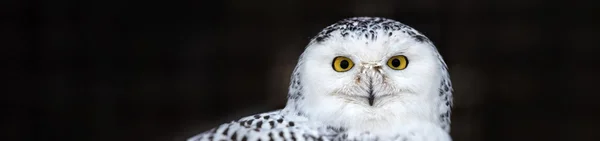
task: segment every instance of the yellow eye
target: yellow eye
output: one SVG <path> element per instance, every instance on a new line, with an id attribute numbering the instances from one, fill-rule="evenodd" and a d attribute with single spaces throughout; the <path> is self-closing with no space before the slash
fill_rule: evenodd
<path id="1" fill-rule="evenodd" d="M 391 68 L 395 70 L 402 70 L 406 68 L 408 64 L 408 61 L 406 57 L 402 55 L 398 55 L 400 56 L 394 56 L 389 59 L 387 63 L 387 65 Z"/>
<path id="2" fill-rule="evenodd" d="M 338 72 L 344 72 L 349 70 L 354 66 L 353 61 L 346 57 L 339 56 L 335 58 L 334 59 L 332 65 L 333 69 Z"/>

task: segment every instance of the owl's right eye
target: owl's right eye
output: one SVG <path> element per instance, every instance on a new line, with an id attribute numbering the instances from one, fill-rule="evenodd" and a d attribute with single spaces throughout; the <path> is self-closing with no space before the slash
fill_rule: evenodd
<path id="1" fill-rule="evenodd" d="M 333 69 L 338 72 L 344 72 L 350 70 L 354 65 L 351 59 L 341 56 L 337 56 L 339 57 L 335 57 L 332 64 Z"/>

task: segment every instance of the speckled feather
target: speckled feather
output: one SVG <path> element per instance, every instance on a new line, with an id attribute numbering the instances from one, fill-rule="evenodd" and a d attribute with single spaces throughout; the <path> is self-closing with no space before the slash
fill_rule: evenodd
<path id="1" fill-rule="evenodd" d="M 318 35 L 313 38 L 314 41 L 321 42 L 326 40 L 332 36 L 333 31 L 341 31 L 338 33 L 344 37 L 350 36 L 354 38 L 362 37 L 369 38 L 372 40 L 376 40 L 378 35 L 374 33 L 378 32 L 385 31 L 387 36 L 392 36 L 394 31 L 401 31 L 406 34 L 412 37 L 416 40 L 420 42 L 430 42 L 429 39 L 414 29 L 408 26 L 397 21 L 392 20 L 384 18 L 374 17 L 354 17 L 338 21 L 338 22 L 327 27 L 321 31 Z"/>
<path id="2" fill-rule="evenodd" d="M 280 110 L 259 114 L 242 118 L 237 121 L 231 121 L 230 123 L 226 123 L 189 139 L 187 141 L 220 141 L 224 140 L 231 141 L 325 141 L 330 140 L 320 131 L 315 129 L 309 128 L 301 122 L 299 124 L 286 118 L 282 115 Z"/>
<path id="3" fill-rule="evenodd" d="M 429 39 L 414 29 L 397 21 L 385 18 L 371 17 L 355 17 L 342 20 L 325 28 L 312 39 L 309 45 L 322 43 L 336 37 L 351 38 L 358 40 L 377 40 L 381 35 L 390 37 L 396 34 L 402 34 L 407 35 L 419 43 L 426 44 L 433 48 L 434 54 L 438 57 L 437 66 L 440 66 L 442 80 L 435 84 L 440 84 L 438 88 L 439 96 L 441 101 L 437 102 L 438 106 L 439 119 L 438 123 L 414 123 L 418 126 L 422 126 L 422 128 L 413 128 L 402 131 L 391 137 L 383 138 L 368 132 L 363 132 L 358 135 L 348 136 L 351 135 L 344 126 L 334 126 L 311 119 L 307 112 L 301 109 L 301 104 L 307 96 L 302 92 L 305 88 L 300 78 L 303 75 L 299 69 L 303 64 L 304 53 L 301 57 L 293 73 L 288 96 L 288 103 L 285 109 L 253 115 L 223 124 L 210 130 L 188 139 L 188 141 L 297 141 L 384 141 L 388 140 L 397 141 L 408 141 L 451 140 L 445 132 L 440 136 L 433 136 L 429 133 L 440 132 L 435 128 L 442 128 L 446 133 L 450 131 L 450 123 L 451 109 L 453 104 L 452 99 L 452 86 L 445 62 L 439 54 Z"/>
<path id="4" fill-rule="evenodd" d="M 408 134 L 399 134 L 392 138 L 385 139 L 381 139 L 367 132 L 356 138 L 348 138 L 348 136 L 343 128 L 336 128 L 328 126 L 314 127 L 309 126 L 303 122 L 295 122 L 285 118 L 285 116 L 282 116 L 281 110 L 271 112 L 263 113 L 245 117 L 238 120 L 226 123 L 190 138 L 186 141 L 383 141 L 387 140 L 394 141 L 413 141 L 436 140 L 417 132 L 411 132 Z"/>

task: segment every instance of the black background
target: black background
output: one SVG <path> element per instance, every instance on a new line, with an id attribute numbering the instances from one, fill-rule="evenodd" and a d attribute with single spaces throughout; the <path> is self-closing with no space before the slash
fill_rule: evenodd
<path id="1" fill-rule="evenodd" d="M 557 1 L 539 0 L 535 1 L 503 0 L 486 1 L 468 0 L 449 1 L 445 0 L 402 1 L 388 0 L 357 1 L 283 0 L 173 1 L 127 0 L 12 0 L 0 2 L 1 23 L 0 30 L 4 76 L 7 86 L 2 94 L 2 140 L 69 140 L 92 141 L 117 140 L 182 140 L 227 121 L 246 115 L 282 108 L 285 104 L 289 77 L 298 57 L 311 37 L 327 25 L 351 16 L 380 16 L 395 19 L 411 26 L 424 33 L 436 44 L 449 66 L 455 90 L 455 106 L 452 118 L 452 135 L 456 141 L 489 140 L 598 140 L 600 135 L 596 132 L 600 122 L 595 114 L 599 109 L 597 56 L 598 52 L 598 5 L 590 0 Z"/>

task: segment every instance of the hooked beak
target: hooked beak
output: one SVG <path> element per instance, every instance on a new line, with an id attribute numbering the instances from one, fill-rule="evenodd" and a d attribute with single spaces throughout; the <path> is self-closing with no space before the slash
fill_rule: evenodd
<path id="1" fill-rule="evenodd" d="M 367 97 L 370 106 L 373 106 L 375 96 L 374 95 L 372 87 L 372 84 L 369 84 L 369 89 L 367 90 L 369 94 L 368 99 Z"/>
<path id="2" fill-rule="evenodd" d="M 368 96 L 367 99 L 370 106 L 373 106 L 375 98 L 374 90 L 373 86 L 373 82 L 374 76 L 371 76 L 377 73 L 381 73 L 381 65 L 377 63 L 364 63 L 362 64 L 363 68 L 361 72 L 361 73 L 368 78 L 367 89 Z M 367 72 L 369 71 L 375 71 L 373 72 Z"/>

